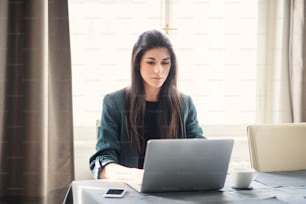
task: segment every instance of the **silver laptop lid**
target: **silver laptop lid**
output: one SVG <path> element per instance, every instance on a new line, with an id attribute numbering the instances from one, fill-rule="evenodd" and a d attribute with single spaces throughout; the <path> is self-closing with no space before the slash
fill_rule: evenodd
<path id="1" fill-rule="evenodd" d="M 147 145 L 144 167 L 144 174 L 141 188 L 141 192 L 156 192 L 179 191 L 212 190 L 218 190 L 223 188 L 225 181 L 233 145 L 233 140 L 229 139 L 219 139 L 215 140 L 201 139 L 161 139 L 159 140 L 150 140 Z"/>

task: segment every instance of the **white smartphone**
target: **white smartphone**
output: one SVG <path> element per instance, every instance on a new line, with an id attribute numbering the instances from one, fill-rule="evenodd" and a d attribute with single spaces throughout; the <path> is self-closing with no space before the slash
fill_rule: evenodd
<path id="1" fill-rule="evenodd" d="M 104 195 L 104 197 L 115 198 L 120 198 L 124 196 L 126 192 L 126 189 L 122 188 L 111 188 L 107 189 L 107 190 Z"/>

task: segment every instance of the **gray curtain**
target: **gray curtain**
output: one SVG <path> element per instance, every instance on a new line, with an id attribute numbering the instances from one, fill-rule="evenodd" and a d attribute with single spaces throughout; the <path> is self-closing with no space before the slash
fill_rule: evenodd
<path id="1" fill-rule="evenodd" d="M 0 7 L 0 142 L 0 203 L 62 203 L 69 185 L 74 178 L 73 141 L 72 100 L 70 47 L 69 38 L 68 5 L 67 0 L 0 0 Z"/>
<path id="2" fill-rule="evenodd" d="M 306 122 L 306 88 L 306 72 L 305 68 L 306 62 L 306 32 L 305 27 L 306 5 L 305 0 L 271 0 L 267 1 L 259 1 L 258 31 L 258 60 L 257 65 L 258 69 L 257 80 L 257 122 L 261 123 Z"/>
<path id="3" fill-rule="evenodd" d="M 291 96 L 292 106 L 293 122 L 306 122 L 306 68 L 306 29 L 305 25 L 306 19 L 305 20 L 306 12 L 306 4 L 304 0 L 291 0 L 291 18 L 290 40 L 289 69 L 289 73 L 291 85 Z"/>

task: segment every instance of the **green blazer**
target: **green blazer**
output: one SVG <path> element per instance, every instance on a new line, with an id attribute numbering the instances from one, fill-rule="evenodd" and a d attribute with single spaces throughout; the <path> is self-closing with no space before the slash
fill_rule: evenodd
<path id="1" fill-rule="evenodd" d="M 98 140 L 96 146 L 96 153 L 90 157 L 89 162 L 91 171 L 96 175 L 98 171 L 102 169 L 106 164 L 114 162 L 129 167 L 138 168 L 138 155 L 137 148 L 132 148 L 128 140 L 125 122 L 125 89 L 121 89 L 121 90 L 108 94 L 104 97 L 103 102 L 101 121 L 101 124 L 98 131 Z M 192 100 L 188 95 L 181 94 L 181 106 L 183 117 L 183 128 L 184 132 L 183 134 L 184 138 L 205 138 L 202 130 L 198 123 L 196 109 Z"/>

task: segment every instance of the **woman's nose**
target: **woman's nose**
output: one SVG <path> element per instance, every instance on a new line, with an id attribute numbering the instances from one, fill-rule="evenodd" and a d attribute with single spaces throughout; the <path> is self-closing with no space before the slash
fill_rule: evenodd
<path id="1" fill-rule="evenodd" d="M 160 73 L 162 69 L 162 68 L 161 64 L 156 64 L 156 66 L 154 68 L 154 73 Z"/>

